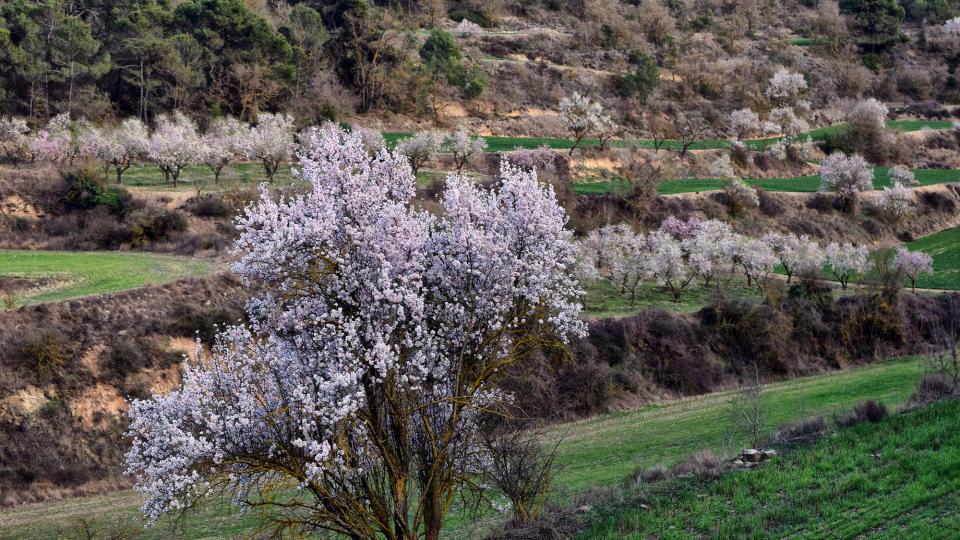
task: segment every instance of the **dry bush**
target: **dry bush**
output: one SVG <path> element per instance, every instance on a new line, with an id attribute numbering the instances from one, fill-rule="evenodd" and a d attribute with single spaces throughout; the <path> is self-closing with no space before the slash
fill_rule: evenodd
<path id="1" fill-rule="evenodd" d="M 670 477 L 670 470 L 665 466 L 661 464 L 657 464 L 649 467 L 642 467 L 637 469 L 625 479 L 627 483 L 644 484 L 650 484 L 662 481 Z"/>
<path id="2" fill-rule="evenodd" d="M 545 447 L 540 437 L 544 434 L 514 424 L 502 424 L 497 428 L 481 436 L 481 445 L 488 458 L 484 463 L 482 474 L 485 483 L 493 487 L 511 501 L 511 522 L 517 526 L 524 526 L 539 518 L 545 506 L 555 471 L 554 465 L 556 454 L 562 439 L 558 440 L 554 445 Z"/>
<path id="3" fill-rule="evenodd" d="M 69 342 L 62 332 L 54 328 L 30 329 L 21 337 L 21 341 L 15 352 L 15 356 L 34 373 L 42 379 L 47 379 L 62 367 L 68 356 Z"/>
<path id="4" fill-rule="evenodd" d="M 572 540 L 582 530 L 584 523 L 578 514 L 569 508 L 553 506 L 547 508 L 537 520 L 526 524 L 516 524 L 509 520 L 501 525 L 499 529 L 486 536 L 484 540 Z"/>
<path id="5" fill-rule="evenodd" d="M 956 381 L 951 377 L 942 373 L 931 373 L 923 376 L 919 382 L 917 388 L 909 399 L 905 407 L 906 409 L 910 409 L 930 404 L 956 395 L 958 391 L 958 386 Z"/>
<path id="6" fill-rule="evenodd" d="M 884 419 L 888 414 L 887 407 L 882 403 L 872 400 L 868 400 L 861 403 L 857 404 L 853 410 L 846 413 L 835 416 L 835 420 L 838 425 L 842 427 L 851 427 L 865 422 L 876 423 Z"/>
<path id="7" fill-rule="evenodd" d="M 781 426 L 773 436 L 774 443 L 783 444 L 809 443 L 814 442 L 829 432 L 829 426 L 826 420 L 823 416 L 814 416 Z"/>
<path id="8" fill-rule="evenodd" d="M 724 471 L 727 465 L 711 450 L 707 449 L 698 452 L 690 456 L 686 459 L 674 465 L 671 469 L 671 474 L 675 476 L 692 476 L 710 478 L 718 478 Z"/>

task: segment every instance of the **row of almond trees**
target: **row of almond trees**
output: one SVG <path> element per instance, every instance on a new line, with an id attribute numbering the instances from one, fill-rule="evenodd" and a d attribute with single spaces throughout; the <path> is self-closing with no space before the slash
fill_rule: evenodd
<path id="1" fill-rule="evenodd" d="M 845 291 L 852 280 L 871 271 L 875 266 L 866 247 L 835 242 L 822 246 L 812 238 L 788 233 L 770 233 L 760 238 L 749 237 L 735 232 L 729 224 L 723 221 L 691 219 L 686 221 L 670 216 L 656 230 L 646 234 L 637 232 L 625 224 L 610 225 L 591 231 L 581 243 L 583 273 L 588 279 L 607 278 L 629 295 L 633 306 L 640 286 L 652 282 L 672 293 L 675 302 L 680 302 L 683 292 L 699 279 L 705 287 L 719 287 L 743 275 L 747 286 L 755 286 L 762 292 L 771 274 L 780 268 L 789 282 L 796 276 L 818 276 L 826 266 Z M 899 246 L 894 253 L 889 269 L 908 280 L 914 289 L 918 275 L 933 272 L 931 255 L 921 252 L 913 252 Z"/>
<path id="2" fill-rule="evenodd" d="M 7 160 L 14 163 L 40 161 L 72 165 L 77 159 L 90 159 L 98 161 L 114 172 L 117 183 L 121 183 L 124 172 L 136 163 L 153 162 L 160 168 L 167 182 L 177 186 L 182 170 L 189 165 L 204 164 L 213 172 L 215 184 L 219 182 L 223 170 L 233 162 L 248 160 L 262 163 L 267 179 L 272 182 L 280 165 L 291 159 L 304 135 L 296 132 L 293 118 L 287 114 L 261 113 L 253 126 L 229 116 L 213 120 L 205 132 L 201 132 L 194 121 L 180 112 L 159 116 L 152 130 L 138 118 L 129 118 L 115 125 L 97 127 L 82 119 L 72 120 L 67 114 L 54 117 L 45 128 L 33 133 L 22 118 L 0 118 L 0 150 Z M 396 149 L 410 161 L 415 174 L 427 163 L 441 153 L 451 155 L 458 174 L 471 159 L 487 150 L 484 138 L 470 136 L 465 129 L 461 128 L 451 133 L 438 131 L 421 131 L 399 142 Z M 355 126 L 351 129 L 359 134 L 369 152 L 374 153 L 387 146 L 383 135 L 377 130 Z M 332 129 L 332 124 L 320 128 Z"/>
<path id="3" fill-rule="evenodd" d="M 289 160 L 294 148 L 294 121 L 288 114 L 260 114 L 256 125 L 251 125 L 231 117 L 214 119 L 202 134 L 194 121 L 179 111 L 158 118 L 152 130 L 138 118 L 129 118 L 113 126 L 94 126 L 84 119 L 73 120 L 66 114 L 53 117 L 46 127 L 32 134 L 24 120 L 15 118 L 0 119 L 0 142 L 9 161 L 39 161 L 71 165 L 79 159 L 97 160 L 115 173 L 117 183 L 122 182 L 122 174 L 137 162 L 153 162 L 162 170 L 166 182 L 176 186 L 183 168 L 192 164 L 206 164 L 213 172 L 217 184 L 224 168 L 233 161 L 248 160 L 262 162 L 267 179 L 272 182 L 280 163 Z"/>

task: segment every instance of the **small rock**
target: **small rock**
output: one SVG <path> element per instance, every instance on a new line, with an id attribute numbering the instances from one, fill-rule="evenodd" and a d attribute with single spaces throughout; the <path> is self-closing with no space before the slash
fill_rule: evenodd
<path id="1" fill-rule="evenodd" d="M 733 461 L 733 465 L 736 467 L 740 467 L 744 466 L 744 461 L 741 459 L 739 458 Z"/>
<path id="2" fill-rule="evenodd" d="M 592 509 L 592 505 L 584 505 L 577 508 L 578 512 L 588 512 Z"/>
<path id="3" fill-rule="evenodd" d="M 776 450 L 770 449 L 768 449 L 763 451 L 764 456 L 767 458 L 774 457 L 778 455 Z"/>

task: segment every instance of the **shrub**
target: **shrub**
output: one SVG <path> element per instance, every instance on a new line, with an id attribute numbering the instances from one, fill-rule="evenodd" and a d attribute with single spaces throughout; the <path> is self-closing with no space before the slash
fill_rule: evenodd
<path id="1" fill-rule="evenodd" d="M 124 376 L 142 369 L 147 363 L 147 356 L 137 343 L 130 339 L 121 338 L 113 342 L 111 349 L 111 362 L 114 370 L 119 376 Z"/>
<path id="2" fill-rule="evenodd" d="M 761 212 L 768 216 L 773 217 L 780 215 L 786 211 L 786 207 L 774 196 L 762 188 L 756 188 L 756 194 L 758 199 Z"/>
<path id="3" fill-rule="evenodd" d="M 692 476 L 712 478 L 718 477 L 724 470 L 724 462 L 711 450 L 707 449 L 698 452 L 690 456 L 685 460 L 674 465 L 671 469 L 671 473 L 676 476 Z"/>
<path id="4" fill-rule="evenodd" d="M 658 464 L 645 468 L 639 468 L 627 478 L 639 484 L 649 484 L 658 482 L 667 479 L 669 476 L 670 472 L 663 464 Z"/>
<path id="5" fill-rule="evenodd" d="M 815 441 L 824 435 L 829 431 L 829 427 L 825 418 L 821 416 L 816 416 L 803 419 L 797 422 L 787 424 L 780 427 L 774 436 L 774 441 L 781 444 L 791 444 L 801 442 L 811 442 Z"/>
<path id="6" fill-rule="evenodd" d="M 198 197 L 194 197 L 185 202 L 184 208 L 189 212 L 197 216 L 204 217 L 229 217 L 236 213 L 234 209 L 225 201 L 223 197 L 217 194 L 203 194 Z"/>
<path id="7" fill-rule="evenodd" d="M 63 365 L 68 356 L 68 340 L 59 330 L 53 329 L 30 330 L 22 338 L 21 342 L 16 351 L 16 356 L 35 373 L 42 378 L 46 378 Z"/>
<path id="8" fill-rule="evenodd" d="M 874 400 L 867 400 L 855 406 L 853 410 L 836 417 L 837 424 L 844 427 L 851 427 L 864 422 L 876 423 L 882 420 L 888 415 L 888 411 L 885 405 Z"/>
<path id="9" fill-rule="evenodd" d="M 149 208 L 133 213 L 130 218 L 131 243 L 136 246 L 142 245 L 148 242 L 153 242 L 167 239 L 171 233 L 185 231 L 188 225 L 185 215 L 180 211 L 163 208 Z"/>
<path id="10" fill-rule="evenodd" d="M 806 207 L 810 209 L 815 210 L 821 213 L 831 213 L 834 208 L 834 198 L 822 193 L 817 193 L 810 197 L 805 204 Z"/>
<path id="11" fill-rule="evenodd" d="M 913 408 L 929 404 L 946 398 L 955 395 L 958 390 L 957 385 L 953 378 L 943 373 L 934 373 L 924 375 L 921 379 L 916 390 L 911 396 L 907 403 L 907 408 Z"/>

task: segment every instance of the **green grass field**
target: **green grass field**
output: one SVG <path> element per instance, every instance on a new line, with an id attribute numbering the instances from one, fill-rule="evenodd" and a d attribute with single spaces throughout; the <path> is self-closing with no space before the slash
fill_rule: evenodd
<path id="1" fill-rule="evenodd" d="M 267 181 L 263 166 L 259 163 L 236 163 L 226 166 L 222 172 L 219 185 L 214 185 L 214 175 L 210 168 L 204 165 L 189 165 L 181 173 L 177 189 L 165 182 L 163 174 L 156 165 L 148 163 L 131 167 L 123 175 L 122 182 L 125 187 L 132 189 L 174 191 L 195 191 L 199 188 L 208 191 L 243 186 L 254 186 Z M 291 171 L 292 165 L 281 165 L 276 174 L 275 183 L 279 185 L 286 185 L 295 181 Z M 113 180 L 112 176 L 108 175 L 108 180 Z"/>
<path id="2" fill-rule="evenodd" d="M 918 280 L 917 286 L 922 288 L 937 289 L 960 290 L 960 228 L 949 229 L 918 239 L 906 244 L 907 248 L 914 251 L 924 251 L 933 257 L 934 273 L 921 275 Z"/>
<path id="3" fill-rule="evenodd" d="M 808 193 L 818 191 L 820 184 L 819 176 L 815 175 L 785 178 L 743 179 L 747 184 L 774 192 L 803 192 Z M 657 194 L 665 195 L 714 191 L 722 189 L 723 179 L 678 179 L 676 180 L 664 180 L 658 185 Z M 572 184 L 574 191 L 581 195 L 596 196 L 608 194 L 627 194 L 631 188 L 630 184 L 622 179 L 596 182 L 581 182 Z M 930 185 L 960 181 L 960 170 L 952 169 L 913 169 L 919 185 Z M 885 167 L 874 167 L 874 188 L 879 189 L 890 186 L 889 168 Z"/>
<path id="4" fill-rule="evenodd" d="M 208 262 L 189 258 L 140 253 L 118 252 L 67 252 L 45 251 L 0 251 L 0 276 L 42 278 L 53 278 L 56 282 L 51 286 L 16 299 L 19 305 L 42 302 L 64 300 L 85 296 L 108 293 L 171 282 L 185 277 L 202 275 L 213 270 L 215 265 Z"/>
<path id="5" fill-rule="evenodd" d="M 734 280 L 735 283 L 724 286 L 721 292 L 712 287 L 703 287 L 699 281 L 692 282 L 684 292 L 679 303 L 674 302 L 672 294 L 664 288 L 652 283 L 640 285 L 634 302 L 631 306 L 629 293 L 625 292 L 608 280 L 600 280 L 587 283 L 585 287 L 586 293 L 583 313 L 586 318 L 594 319 L 631 316 L 644 309 L 660 309 L 676 312 L 691 312 L 699 310 L 720 292 L 727 297 L 761 299 L 757 288 L 743 286 L 742 280 Z"/>
<path id="6" fill-rule="evenodd" d="M 960 411 L 960 400 L 948 400 L 906 414 L 895 415 L 875 424 L 866 423 L 839 431 L 836 437 L 828 437 L 810 447 L 790 451 L 755 471 L 726 472 L 716 482 L 692 478 L 672 480 L 631 493 L 622 503 L 603 504 L 589 518 L 589 528 L 580 535 L 582 539 L 705 538 L 912 538 L 923 539 L 960 537 L 960 431 L 956 430 Z"/>
<path id="7" fill-rule="evenodd" d="M 671 464 L 696 451 L 707 448 L 728 453 L 728 393 L 717 393 L 671 402 L 651 405 L 557 426 L 547 434 L 548 441 L 563 438 L 557 459 L 558 471 L 555 482 L 555 499 L 563 502 L 573 492 L 591 487 L 617 484 L 635 468 L 660 463 Z M 0 539 L 55 538 L 58 531 L 69 531 L 81 518 L 103 531 L 129 528 L 133 533 L 127 538 L 156 539 L 172 537 L 190 539 L 227 539 L 249 534 L 257 525 L 256 514 L 234 515 L 229 508 L 208 504 L 196 513 L 188 514 L 181 530 L 173 522 L 163 522 L 152 528 L 142 530 L 137 510 L 141 499 L 134 492 L 120 493 L 0 510 Z M 764 386 L 765 427 L 771 431 L 785 422 L 813 414 L 826 414 L 851 408 L 855 403 L 867 399 L 877 399 L 891 405 L 905 401 L 913 390 L 922 371 L 922 359 L 914 357 L 894 360 L 828 374 L 779 382 Z M 486 519 L 477 525 L 467 526 L 463 515 L 453 515 L 447 538 L 480 538 L 492 520 Z M 742 440 L 733 440 L 734 445 L 744 444 Z"/>
<path id="8" fill-rule="evenodd" d="M 535 148 L 545 145 L 554 149 L 568 149 L 572 147 L 574 140 L 567 138 L 484 136 L 489 152 L 505 152 L 520 148 Z M 953 124 L 949 121 L 927 120 L 896 120 L 887 122 L 888 129 L 899 131 L 917 131 L 926 127 L 932 129 L 949 129 Z M 726 139 L 708 139 L 693 142 L 688 149 L 695 150 L 704 150 L 730 148 L 730 141 Z M 642 139 L 640 140 L 613 140 L 610 145 L 620 147 L 638 146 L 642 148 L 654 149 L 654 140 Z M 836 133 L 843 129 L 843 125 L 836 125 L 812 130 L 806 134 L 814 140 L 821 140 L 829 134 Z M 778 141 L 779 137 L 744 141 L 748 146 L 754 149 L 762 150 Z M 408 132 L 392 132 L 383 134 L 389 146 L 395 145 L 399 141 L 412 135 Z M 667 140 L 661 148 L 669 150 L 679 150 L 683 147 L 681 141 Z M 594 139 L 583 139 L 581 146 L 599 146 L 599 141 Z"/>

